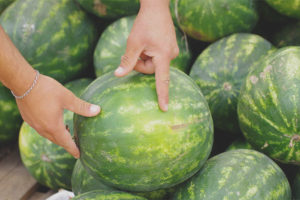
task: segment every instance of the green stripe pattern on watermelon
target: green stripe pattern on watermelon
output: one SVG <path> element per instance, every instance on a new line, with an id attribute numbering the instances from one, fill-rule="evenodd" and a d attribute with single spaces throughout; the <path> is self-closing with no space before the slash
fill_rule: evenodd
<path id="1" fill-rule="evenodd" d="M 186 0 L 171 0 L 171 9 L 174 20 L 185 33 L 193 38 L 204 41 L 208 41 L 208 42 L 216 40 L 232 33 L 241 32 L 250 32 L 256 23 L 258 19 L 258 14 L 256 8 L 256 4 L 255 0 Z"/>
<path id="2" fill-rule="evenodd" d="M 61 82 L 65 83 L 78 77 L 86 70 L 91 63 L 92 55 L 97 36 L 98 35 L 94 24 L 75 2 L 70 0 L 18 0 L 3 12 L 0 18 L 0 23 L 13 42 L 22 54 L 31 65 L 42 73 L 52 77 Z"/>
<path id="3" fill-rule="evenodd" d="M 40 183 L 50 188 L 55 189 L 62 188 L 71 189 L 71 177 L 73 169 L 75 163 L 75 159 L 63 148 L 53 143 L 47 139 L 41 136 L 32 128 L 25 122 L 24 122 L 21 128 L 19 138 L 19 145 L 21 157 L 23 162 L 25 166 L 33 177 Z M 84 89 L 92 81 L 89 79 L 80 79 L 67 83 L 66 87 L 72 91 L 75 95 L 79 96 Z M 66 110 L 64 112 L 64 122 L 70 130 L 71 135 L 73 135 L 73 112 Z"/>
<path id="4" fill-rule="evenodd" d="M 4 11 L 2 10 L 6 10 L 4 9 L 9 6 L 9 5 L 15 1 L 16 0 L 0 0 L 0 14 Z"/>
<path id="5" fill-rule="evenodd" d="M 17 138 L 18 132 L 22 122 L 22 119 L 20 114 L 16 103 L 14 98 L 9 90 L 0 83 L 0 145 L 2 142 L 2 144 L 13 140 Z"/>
<path id="6" fill-rule="evenodd" d="M 253 70 L 249 73 L 241 90 L 240 97 L 238 103 L 238 114 L 240 126 L 244 135 L 249 143 L 255 148 L 262 151 L 271 157 L 282 162 L 300 164 L 300 142 L 299 128 L 300 104 L 299 100 L 300 89 L 299 85 L 300 69 L 300 47 L 286 47 L 274 52 L 253 67 Z"/>
<path id="7" fill-rule="evenodd" d="M 300 0 L 266 0 L 267 3 L 276 10 L 280 13 L 287 16 L 295 18 L 300 19 Z"/>
<path id="8" fill-rule="evenodd" d="M 91 191 L 96 190 L 113 190 L 118 191 L 118 190 L 108 186 L 103 183 L 99 180 L 95 178 L 87 172 L 82 165 L 80 161 L 81 160 L 77 160 L 73 171 L 71 180 L 72 186 L 72 191 L 77 195 Z M 171 189 L 162 189 L 149 192 L 139 192 L 133 193 L 133 194 L 147 198 L 149 200 L 163 200 L 167 198 L 167 195 L 173 193 L 175 189 L 173 188 L 169 188 Z"/>
<path id="9" fill-rule="evenodd" d="M 81 194 L 71 199 L 74 200 L 148 200 L 146 199 L 129 193 L 118 191 L 111 191 L 99 190 L 96 190 Z"/>
<path id="10" fill-rule="evenodd" d="M 291 188 L 285 175 L 278 165 L 265 155 L 253 150 L 240 149 L 225 152 L 213 157 L 207 161 L 201 170 L 181 187 L 174 197 L 174 200 L 255 200 L 291 200 Z"/>
<path id="11" fill-rule="evenodd" d="M 121 189 L 131 191 L 151 191 L 164 188 L 171 187 L 187 179 L 197 172 L 204 163 L 211 150 L 213 139 L 213 125 L 207 103 L 197 85 L 185 73 L 171 67 L 170 74 L 170 99 L 168 112 L 162 112 L 158 107 L 154 75 L 145 75 L 134 72 L 123 78 L 117 78 L 111 73 L 101 76 L 92 83 L 83 94 L 82 98 L 87 101 L 102 106 L 100 115 L 90 118 L 74 115 L 75 135 L 81 151 L 81 161 L 90 174 L 100 179 L 106 184 Z"/>
<path id="12" fill-rule="evenodd" d="M 274 45 L 278 47 L 295 46 L 300 46 L 300 22 L 296 22 L 296 23 L 289 24 L 284 27 L 278 32 L 273 35 L 273 41 Z"/>
<path id="13" fill-rule="evenodd" d="M 129 17 L 124 17 L 116 21 L 106 28 L 106 29 L 102 34 L 99 40 L 94 53 L 94 62 L 96 74 L 98 77 L 108 72 L 115 70 L 119 65 L 121 61 L 121 56 L 125 53 L 127 41 L 129 35 L 133 25 L 136 16 L 131 16 Z M 178 57 L 171 61 L 170 65 L 183 71 L 187 72 L 189 65 L 191 57 L 187 42 L 185 35 L 181 33 L 177 28 L 176 33 L 178 46 L 180 50 Z"/>
<path id="14" fill-rule="evenodd" d="M 209 105 L 213 117 L 215 129 L 233 134 L 240 134 L 240 129 L 238 124 L 237 111 L 237 103 L 240 89 L 252 65 L 260 59 L 267 55 L 272 48 L 272 44 L 261 37 L 257 35 L 245 33 L 238 33 L 221 39 L 207 47 L 198 57 L 191 69 L 190 75 L 200 87 Z"/>
<path id="15" fill-rule="evenodd" d="M 139 4 L 139 0 L 76 0 L 81 6 L 89 12 L 94 14 L 99 17 L 104 18 L 119 18 L 123 16 L 133 15 L 138 13 L 140 5 Z"/>

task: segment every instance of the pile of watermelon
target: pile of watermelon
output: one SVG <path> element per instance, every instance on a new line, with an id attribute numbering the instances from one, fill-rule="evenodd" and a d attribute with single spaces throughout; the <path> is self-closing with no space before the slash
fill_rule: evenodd
<path id="1" fill-rule="evenodd" d="M 126 43 L 140 6 L 138 0 L 0 0 L 0 23 L 15 45 L 30 64 L 44 74 L 53 77 L 82 99 L 101 106 L 101 112 L 98 116 L 87 118 L 65 110 L 63 119 L 81 152 L 81 157 L 77 161 L 63 149 L 42 137 L 26 123 L 22 121 L 15 102 L 9 90 L 0 84 L 0 145 L 10 145 L 18 140 L 21 157 L 24 165 L 39 183 L 53 190 L 63 188 L 74 191 L 74 200 L 122 199 L 175 200 L 283 200 L 300 199 L 300 9 L 300 0 L 170 0 L 170 9 L 176 32 L 178 46 L 180 50 L 179 56 L 170 63 L 169 111 L 163 113 L 158 107 L 154 76 L 133 72 L 122 78 L 115 77 L 113 72 L 118 66 L 126 48 Z"/>

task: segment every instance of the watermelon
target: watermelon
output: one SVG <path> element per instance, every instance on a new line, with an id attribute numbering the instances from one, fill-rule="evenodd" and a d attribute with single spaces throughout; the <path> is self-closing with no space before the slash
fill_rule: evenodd
<path id="1" fill-rule="evenodd" d="M 294 178 L 292 188 L 293 197 L 295 200 L 300 199 L 300 170 L 298 169 L 295 177 Z"/>
<path id="2" fill-rule="evenodd" d="M 236 140 L 232 142 L 233 143 L 229 146 L 228 147 L 226 150 L 226 151 L 240 149 L 253 149 L 253 147 L 244 139 L 240 138 Z"/>
<path id="3" fill-rule="evenodd" d="M 19 145 L 21 157 L 23 163 L 33 177 L 40 183 L 50 188 L 55 189 L 62 188 L 71 189 L 71 177 L 74 165 L 76 160 L 64 149 L 41 136 L 32 128 L 25 122 L 24 122 L 21 128 L 19 138 Z M 79 97 L 80 94 L 91 81 L 92 80 L 86 79 L 80 79 L 66 84 L 66 87 L 72 91 Z M 73 114 L 71 111 L 65 110 L 64 115 L 64 120 L 65 124 L 69 127 L 71 133 L 73 136 Z"/>
<path id="4" fill-rule="evenodd" d="M 140 5 L 138 0 L 76 0 L 81 6 L 89 12 L 99 17 L 104 18 L 112 19 L 119 18 L 123 16 L 133 15 L 138 13 Z"/>
<path id="5" fill-rule="evenodd" d="M 85 91 L 82 95 L 83 100 L 102 106 L 102 112 L 95 117 L 90 118 L 74 115 L 74 131 L 76 140 L 81 152 L 80 160 L 89 173 L 106 184 L 126 191 L 151 191 L 171 187 L 187 179 L 197 172 L 204 163 L 211 150 L 213 139 L 213 126 L 210 112 L 207 103 L 197 85 L 185 74 L 179 70 L 172 68 L 170 72 L 170 99 L 168 112 L 162 112 L 158 107 L 154 75 L 145 75 L 134 71 L 125 77 L 117 78 L 112 72 L 104 75 L 95 80 Z"/>
<path id="6" fill-rule="evenodd" d="M 115 189 L 104 184 L 99 180 L 90 175 L 84 168 L 81 163 L 80 160 L 77 160 L 73 170 L 71 181 L 72 185 L 72 190 L 75 194 L 76 195 L 95 190 L 113 190 L 117 191 L 117 189 Z M 167 197 L 168 193 L 170 193 L 174 191 L 174 187 L 170 189 L 165 189 L 157 190 L 149 192 L 146 192 L 132 193 L 146 198 L 149 200 L 163 200 Z"/>
<path id="7" fill-rule="evenodd" d="M 43 0 L 18 0 L 3 12 L 0 18 L 0 23 L 13 42 L 29 63 L 43 74 L 50 76 L 63 83 L 65 83 L 78 77 L 90 66 L 94 45 L 98 36 L 94 23 L 79 7 L 74 1 L 66 0 L 53 0 L 49 1 Z"/>
<path id="8" fill-rule="evenodd" d="M 3 144 L 13 140 L 17 138 L 19 128 L 20 128 L 22 121 L 21 115 L 20 114 L 16 103 L 14 98 L 9 90 L 0 83 L 0 134 L 0 144 Z"/>
<path id="9" fill-rule="evenodd" d="M 186 34 L 193 38 L 204 41 L 209 42 L 216 40 L 232 33 L 241 32 L 250 32 L 255 25 L 258 19 L 258 15 L 256 7 L 256 0 L 216 0 L 212 1 L 202 0 L 171 0 L 171 9 L 173 19 Z"/>
<path id="10" fill-rule="evenodd" d="M 300 0 L 266 0 L 266 1 L 269 5 L 280 13 L 287 16 L 295 18 L 300 19 Z"/>
<path id="11" fill-rule="evenodd" d="M 129 193 L 118 191 L 113 191 L 99 190 L 96 190 L 81 194 L 71 199 L 74 200 L 148 200 L 146 199 Z"/>
<path id="12" fill-rule="evenodd" d="M 201 170 L 181 187 L 176 193 L 173 200 L 255 200 L 291 200 L 291 188 L 285 175 L 275 162 L 263 154 L 253 150 L 240 149 L 225 152 L 211 158 L 207 161 Z"/>
<path id="13" fill-rule="evenodd" d="M 98 77 L 108 72 L 115 70 L 119 65 L 121 61 L 121 56 L 125 53 L 127 41 L 129 35 L 133 25 L 136 16 L 131 16 L 129 17 L 124 17 L 116 21 L 106 28 L 106 30 L 102 33 L 101 37 L 98 42 L 94 54 L 94 62 L 96 74 Z M 186 37 L 176 28 L 177 41 L 180 51 L 179 56 L 171 61 L 170 65 L 183 71 L 187 72 L 191 56 L 189 50 Z"/>
<path id="14" fill-rule="evenodd" d="M 9 6 L 9 5 L 15 1 L 16 0 L 0 0 L 0 13 L 2 13 L 5 8 Z"/>
<path id="15" fill-rule="evenodd" d="M 275 46 L 279 47 L 294 46 L 292 45 L 299 46 L 300 46 L 300 22 L 296 23 L 289 24 L 284 27 L 279 31 L 273 35 L 273 42 Z"/>
<path id="16" fill-rule="evenodd" d="M 300 113 L 300 102 L 299 104 L 300 84 L 299 80 L 300 74 L 300 47 L 286 47 L 274 52 L 259 62 L 248 75 L 241 91 L 238 103 L 238 116 L 241 129 L 248 142 L 256 149 L 260 150 L 272 158 L 285 163 L 289 163 L 300 164 L 300 137 L 298 129 L 298 124 Z"/>
<path id="17" fill-rule="evenodd" d="M 209 105 L 214 121 L 215 129 L 221 131 L 231 134 L 240 134 L 240 129 L 238 124 L 237 109 L 237 103 L 240 89 L 250 69 L 251 65 L 268 54 L 268 53 L 272 48 L 272 44 L 258 35 L 245 33 L 237 33 L 221 39 L 207 47 L 198 57 L 191 69 L 190 75 L 200 87 Z"/>

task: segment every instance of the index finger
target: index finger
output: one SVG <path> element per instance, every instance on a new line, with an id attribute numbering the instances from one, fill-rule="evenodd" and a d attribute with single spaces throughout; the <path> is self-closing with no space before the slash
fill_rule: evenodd
<path id="1" fill-rule="evenodd" d="M 157 92 L 159 106 L 161 110 L 166 112 L 168 110 L 169 96 L 169 87 L 170 77 L 169 73 L 170 63 L 170 59 L 166 57 L 161 56 L 159 57 L 155 57 L 154 56 L 153 61 L 155 68 L 156 90 Z"/>

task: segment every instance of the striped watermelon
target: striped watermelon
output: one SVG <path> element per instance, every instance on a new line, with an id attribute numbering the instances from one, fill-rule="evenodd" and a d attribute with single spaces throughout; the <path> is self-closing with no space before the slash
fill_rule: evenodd
<path id="1" fill-rule="evenodd" d="M 199 56 L 193 65 L 191 70 L 190 75 L 200 87 L 209 105 L 213 117 L 215 128 L 221 131 L 236 134 L 240 133 L 240 129 L 238 124 L 237 111 L 237 102 L 240 88 L 248 73 L 251 65 L 268 54 L 268 53 L 272 48 L 272 44 L 261 37 L 257 35 L 245 33 L 238 33 L 224 38 L 208 46 Z"/>
<path id="2" fill-rule="evenodd" d="M 40 183 L 50 188 L 55 189 L 62 188 L 71 189 L 71 177 L 73 169 L 75 163 L 75 159 L 66 151 L 61 147 L 51 142 L 45 138 L 41 136 L 32 128 L 25 122 L 24 122 L 21 128 L 19 138 L 19 145 L 21 157 L 23 162 L 25 166 L 33 177 Z M 80 94 L 91 81 L 92 80 L 86 79 L 80 79 L 66 84 L 66 87 L 79 96 Z M 66 110 L 64 113 L 64 120 L 65 124 L 69 127 L 71 133 L 73 136 L 73 112 Z"/>
<path id="3" fill-rule="evenodd" d="M 289 24 L 284 27 L 278 32 L 274 34 L 273 39 L 273 43 L 278 47 L 292 46 L 295 45 L 300 46 L 300 22 L 295 23 Z"/>
<path id="4" fill-rule="evenodd" d="M 267 3 L 276 10 L 280 13 L 287 16 L 295 18 L 300 19 L 300 0 L 266 0 Z"/>
<path id="5" fill-rule="evenodd" d="M 258 19 L 258 14 L 256 8 L 256 0 L 216 0 L 212 1 L 202 0 L 171 0 L 171 9 L 174 20 L 179 26 L 183 31 L 193 38 L 204 41 L 213 41 L 217 39 L 221 38 L 232 33 L 241 32 L 248 32 L 252 30 Z"/>
<path id="6" fill-rule="evenodd" d="M 132 14 L 137 14 L 140 6 L 139 4 L 139 0 L 76 0 L 81 6 L 89 12 L 94 14 L 99 17 L 104 18 L 119 18 L 123 16 L 134 15 Z"/>
<path id="7" fill-rule="evenodd" d="M 187 75 L 173 67 L 170 71 L 170 99 L 168 112 L 162 112 L 158 107 L 154 75 L 145 75 L 134 72 L 123 78 L 117 78 L 111 73 L 101 76 L 92 83 L 83 94 L 82 98 L 92 103 L 103 106 L 100 115 L 90 118 L 75 115 L 74 120 L 76 138 L 81 151 L 81 161 L 85 168 L 95 177 L 100 179 L 106 184 L 121 189 L 131 191 L 151 191 L 164 188 L 171 187 L 187 179 L 197 172 L 204 163 L 211 150 L 213 139 L 213 125 L 208 106 L 199 88 Z"/>
<path id="8" fill-rule="evenodd" d="M 99 190 L 96 190 L 81 194 L 71 199 L 74 200 L 148 200 L 146 199 L 129 193 L 118 191 L 111 191 Z"/>
<path id="9" fill-rule="evenodd" d="M 5 8 L 9 6 L 9 5 L 15 1 L 16 0 L 0 0 L 0 13 L 2 13 Z"/>
<path id="10" fill-rule="evenodd" d="M 185 184 L 174 196 L 174 200 L 252 200 L 291 200 L 291 190 L 287 179 L 285 175 L 276 163 L 263 154 L 253 150 L 240 149 L 225 152 L 214 157 L 208 160 L 200 171 Z"/>
<path id="11" fill-rule="evenodd" d="M 253 147 L 244 139 L 240 139 L 242 138 L 238 139 L 232 142 L 232 143 L 226 150 L 226 151 L 240 149 L 253 149 Z"/>
<path id="12" fill-rule="evenodd" d="M 6 143 L 13 140 L 17 138 L 19 128 L 20 128 L 22 121 L 21 114 L 20 116 L 19 111 L 14 98 L 9 90 L 0 83 L 0 144 Z"/>
<path id="13" fill-rule="evenodd" d="M 300 74 L 300 47 L 287 47 L 279 50 L 271 54 L 256 65 L 246 78 L 246 81 L 242 88 L 238 104 L 238 114 L 240 126 L 246 139 L 255 149 L 259 149 L 271 157 L 282 162 L 300 164 L 300 139 L 298 122 L 300 121 L 300 104 L 299 100 L 300 96 L 300 84 L 299 80 Z"/>
<path id="14" fill-rule="evenodd" d="M 117 191 L 117 190 L 104 184 L 99 180 L 90 175 L 84 168 L 81 163 L 78 159 L 74 167 L 71 180 L 72 186 L 72 190 L 75 194 L 76 195 L 95 190 L 113 190 Z M 147 198 L 149 200 L 163 200 L 167 197 L 168 193 L 174 192 L 173 188 L 169 189 L 162 189 L 149 192 L 139 192 L 133 193 L 133 194 Z"/>
<path id="15" fill-rule="evenodd" d="M 121 60 L 121 56 L 125 53 L 127 40 L 131 30 L 134 22 L 135 16 L 128 17 L 124 17 L 116 21 L 106 28 L 106 30 L 102 33 L 101 37 L 98 42 L 97 46 L 94 53 L 94 62 L 96 74 L 97 76 L 101 76 L 105 73 L 115 70 L 119 65 Z M 178 30 L 176 30 L 177 37 L 177 41 L 180 51 L 180 53 L 178 57 L 171 61 L 170 65 L 183 71 L 187 72 L 189 65 L 191 56 L 187 44 L 187 40 L 185 36 Z"/>
<path id="16" fill-rule="evenodd" d="M 92 57 L 92 53 L 97 36 L 97 33 L 94 25 L 88 17 L 73 0 L 18 0 L 3 12 L 0 18 L 0 23 L 16 46 L 31 65 L 42 73 L 50 76 L 64 83 L 82 75 L 82 73 L 89 65 Z"/>

